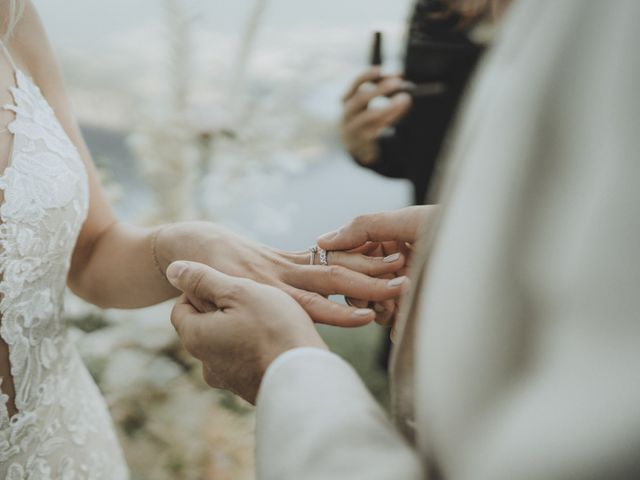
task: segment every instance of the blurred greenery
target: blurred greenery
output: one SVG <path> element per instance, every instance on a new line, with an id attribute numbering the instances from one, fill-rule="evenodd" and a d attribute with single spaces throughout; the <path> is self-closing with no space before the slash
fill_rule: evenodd
<path id="1" fill-rule="evenodd" d="M 387 373 L 380 364 L 380 357 L 383 347 L 383 340 L 389 333 L 388 329 L 375 324 L 371 324 L 364 327 L 352 329 L 346 329 L 320 325 L 319 331 L 331 349 L 351 364 L 362 378 L 373 395 L 385 409 L 389 409 L 389 382 Z"/>

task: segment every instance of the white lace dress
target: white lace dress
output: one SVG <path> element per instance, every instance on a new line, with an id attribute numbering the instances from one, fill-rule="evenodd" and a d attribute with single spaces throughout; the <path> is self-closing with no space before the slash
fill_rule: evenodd
<path id="1" fill-rule="evenodd" d="M 63 318 L 63 299 L 71 256 L 88 209 L 88 187 L 86 171 L 77 150 L 65 133 L 52 110 L 33 81 L 10 62 L 15 69 L 17 86 L 10 88 L 15 104 L 4 106 L 15 113 L 15 118 L 8 127 L 14 142 L 9 165 L 0 178 L 0 188 L 4 193 L 4 202 L 0 208 L 0 267 L 2 275 L 0 282 L 0 337 L 8 345 L 12 376 L 16 392 L 15 403 L 18 413 L 10 418 L 7 409 L 8 396 L 0 393 L 0 480 L 125 480 L 128 472 L 104 401 L 70 340 Z"/>

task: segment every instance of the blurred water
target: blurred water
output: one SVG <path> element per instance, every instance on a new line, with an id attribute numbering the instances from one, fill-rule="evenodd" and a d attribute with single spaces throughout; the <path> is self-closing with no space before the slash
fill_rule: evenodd
<path id="1" fill-rule="evenodd" d="M 162 2 L 158 0 L 35 0 L 36 5 L 45 21 L 47 28 L 58 46 L 66 48 L 82 45 L 93 46 L 99 45 L 108 36 L 115 32 L 136 29 L 143 25 L 159 21 L 162 17 Z M 404 21 L 410 0 L 267 0 L 267 12 L 266 23 L 273 28 L 289 28 L 295 26 L 309 27 L 330 25 L 334 27 L 372 28 L 377 25 Z M 201 17 L 201 21 L 209 28 L 228 33 L 237 32 L 253 4 L 253 0 L 193 0 L 188 2 L 192 7 L 193 12 Z"/>
<path id="2" fill-rule="evenodd" d="M 124 186 L 126 197 L 117 207 L 121 216 L 130 218 L 150 204 L 151 198 L 136 174 L 135 163 L 124 145 L 125 132 L 135 126 L 131 116 L 147 103 L 161 100 L 165 82 L 163 60 L 167 47 L 163 2 L 159 0 L 35 0 L 57 53 L 62 59 L 72 99 L 85 125 L 85 134 L 96 159 L 112 171 L 113 177 Z M 397 60 L 401 49 L 401 33 L 410 0 L 270 0 L 267 5 L 250 74 L 254 93 L 261 94 L 309 74 L 304 61 L 324 62 L 329 73 L 315 83 L 309 78 L 306 93 L 299 104 L 291 107 L 309 111 L 319 119 L 337 121 L 340 94 L 356 73 L 365 65 L 370 32 L 379 27 L 393 32 L 387 45 L 388 58 Z M 258 201 L 237 205 L 219 220 L 264 242 L 284 248 L 297 249 L 307 247 L 319 233 L 337 227 L 359 213 L 399 207 L 410 201 L 407 182 L 385 179 L 355 166 L 337 146 L 318 164 L 289 178 L 285 189 L 268 194 Z M 224 75 L 233 59 L 244 23 L 253 4 L 253 0 L 213 1 L 186 0 L 194 16 L 198 33 L 194 47 L 198 72 L 209 84 L 198 85 L 203 99 L 220 88 L 214 79 Z M 273 213 L 287 211 L 285 225 L 279 224 L 283 217 Z M 108 110 L 119 105 L 110 115 Z"/>

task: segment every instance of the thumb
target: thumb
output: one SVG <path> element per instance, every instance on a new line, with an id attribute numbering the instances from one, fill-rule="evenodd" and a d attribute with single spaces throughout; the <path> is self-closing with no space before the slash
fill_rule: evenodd
<path id="1" fill-rule="evenodd" d="M 349 224 L 334 232 L 327 233 L 318 239 L 318 246 L 326 250 L 352 250 L 368 242 L 379 242 L 396 241 L 413 243 L 422 224 L 423 216 L 419 210 L 413 210 L 413 207 L 392 212 L 385 212 L 358 216 Z"/>
<path id="2" fill-rule="evenodd" d="M 363 220 L 359 218 L 338 230 L 324 234 L 317 239 L 317 245 L 321 248 L 327 251 L 350 251 L 362 246 L 370 240 L 368 229 Z"/>
<path id="3" fill-rule="evenodd" d="M 184 293 L 195 304 L 212 304 L 219 308 L 225 308 L 229 306 L 241 288 L 242 280 L 222 273 L 204 264 L 185 261 L 172 262 L 167 269 L 167 278 L 173 286 Z"/>

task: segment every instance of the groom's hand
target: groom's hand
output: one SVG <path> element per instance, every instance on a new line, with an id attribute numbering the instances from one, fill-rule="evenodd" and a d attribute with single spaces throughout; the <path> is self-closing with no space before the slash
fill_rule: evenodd
<path id="1" fill-rule="evenodd" d="M 230 390 L 254 404 L 264 372 L 273 360 L 285 351 L 298 347 L 308 347 L 327 348 L 316 330 L 310 317 L 299 304 L 282 290 L 249 280 L 229 276 L 202 264 L 189 262 L 175 262 L 167 269 L 167 276 L 174 287 L 185 292 L 172 311 L 172 322 L 185 347 L 191 354 L 202 362 L 205 379 L 210 386 Z"/>
<path id="2" fill-rule="evenodd" d="M 332 294 L 378 301 L 397 298 L 406 287 L 402 282 L 390 284 L 379 276 L 388 273 L 392 273 L 404 267 L 406 258 L 402 255 L 394 255 L 390 257 L 376 257 L 357 253 L 333 252 L 328 257 L 329 265 L 319 265 L 318 254 L 314 265 L 309 265 L 311 258 L 309 251 L 299 252 L 288 252 L 276 250 L 259 244 L 216 225 L 205 222 L 189 222 L 185 224 L 171 225 L 162 229 L 157 239 L 157 255 L 162 270 L 175 260 L 188 260 L 208 265 L 219 271 L 235 277 L 247 278 L 279 288 L 296 300 L 315 322 L 346 327 L 354 327 L 373 322 L 376 314 L 370 309 L 367 315 L 355 314 L 358 309 L 336 303 L 327 298 Z"/>
<path id="3" fill-rule="evenodd" d="M 417 240 L 429 218 L 436 210 L 438 206 L 413 206 L 393 211 L 362 215 L 356 218 L 352 222 L 336 231 L 322 235 L 318 240 L 318 245 L 322 248 L 329 251 L 362 251 L 368 246 L 394 243 L 412 245 Z"/>
<path id="4" fill-rule="evenodd" d="M 377 257 L 387 257 L 398 254 L 407 259 L 406 265 L 391 274 L 382 274 L 379 278 L 391 279 L 406 275 L 410 263 L 414 245 L 429 221 L 434 218 L 438 208 L 437 206 L 415 206 L 393 211 L 362 215 L 338 230 L 325 234 L 318 239 L 318 246 L 328 251 L 343 251 Z M 395 299 L 389 299 L 375 303 L 376 321 L 384 325 L 393 325 L 398 308 L 399 296 Z M 364 306 L 369 303 L 367 298 L 352 297 L 349 302 L 355 306 Z"/>

